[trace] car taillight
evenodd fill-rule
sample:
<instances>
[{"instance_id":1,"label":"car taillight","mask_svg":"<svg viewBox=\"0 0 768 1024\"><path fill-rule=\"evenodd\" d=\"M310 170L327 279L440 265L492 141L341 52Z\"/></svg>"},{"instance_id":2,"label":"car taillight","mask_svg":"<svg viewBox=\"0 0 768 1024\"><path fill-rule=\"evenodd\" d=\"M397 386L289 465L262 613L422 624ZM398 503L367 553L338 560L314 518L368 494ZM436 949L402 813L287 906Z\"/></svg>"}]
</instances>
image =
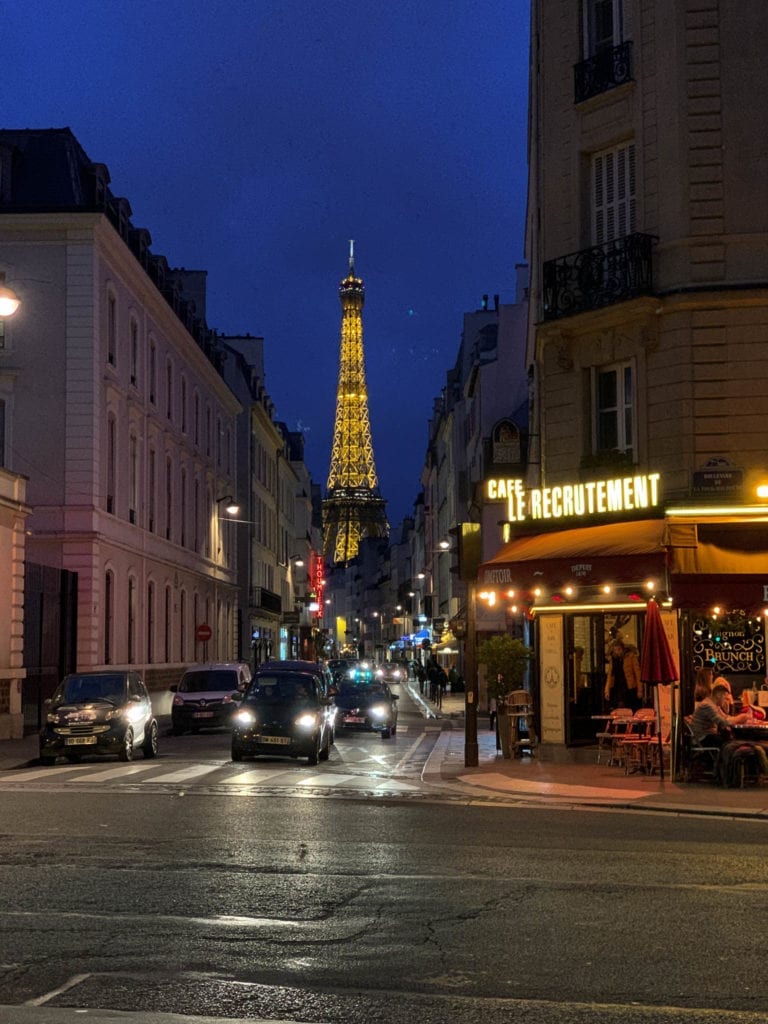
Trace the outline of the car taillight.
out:
<instances>
[{"instance_id":1,"label":"car taillight","mask_svg":"<svg viewBox=\"0 0 768 1024\"><path fill-rule=\"evenodd\" d=\"M178 695L174 695L172 703L172 706L183 706L184 702L183 698Z\"/></svg>"}]
</instances>

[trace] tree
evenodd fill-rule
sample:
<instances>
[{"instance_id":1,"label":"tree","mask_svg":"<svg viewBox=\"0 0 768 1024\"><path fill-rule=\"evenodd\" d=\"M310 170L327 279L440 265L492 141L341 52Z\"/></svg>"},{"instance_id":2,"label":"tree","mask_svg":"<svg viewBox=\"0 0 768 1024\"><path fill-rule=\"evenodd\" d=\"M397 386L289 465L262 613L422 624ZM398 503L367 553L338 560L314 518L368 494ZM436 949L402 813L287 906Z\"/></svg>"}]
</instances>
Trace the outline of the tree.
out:
<instances>
[{"instance_id":1,"label":"tree","mask_svg":"<svg viewBox=\"0 0 768 1024\"><path fill-rule=\"evenodd\" d=\"M534 651L520 640L503 633L488 639L479 644L477 655L478 662L487 665L488 696L498 700L513 690L523 688L527 667Z\"/></svg>"}]
</instances>

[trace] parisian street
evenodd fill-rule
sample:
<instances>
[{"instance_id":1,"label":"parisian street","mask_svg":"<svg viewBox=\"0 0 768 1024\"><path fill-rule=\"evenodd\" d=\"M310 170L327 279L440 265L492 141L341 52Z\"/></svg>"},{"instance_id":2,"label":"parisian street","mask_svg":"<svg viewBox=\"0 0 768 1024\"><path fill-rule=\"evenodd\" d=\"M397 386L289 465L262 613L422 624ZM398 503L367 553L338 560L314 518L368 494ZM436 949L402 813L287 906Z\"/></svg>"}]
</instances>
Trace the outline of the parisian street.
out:
<instances>
[{"instance_id":1,"label":"parisian street","mask_svg":"<svg viewBox=\"0 0 768 1024\"><path fill-rule=\"evenodd\" d=\"M388 742L372 734L341 735L328 763L314 768L275 759L232 764L226 731L163 739L158 760L123 764L108 760L44 769L32 765L0 774L2 906L0 910L0 1019L6 1024L68 1024L85 1019L133 1022L265 1020L320 1022L472 1022L765 1021L768 985L760 968L763 946L761 926L768 905L764 877L764 825L758 822L517 805L422 781L422 769L441 723L426 723L404 694L397 738Z\"/></svg>"}]
</instances>

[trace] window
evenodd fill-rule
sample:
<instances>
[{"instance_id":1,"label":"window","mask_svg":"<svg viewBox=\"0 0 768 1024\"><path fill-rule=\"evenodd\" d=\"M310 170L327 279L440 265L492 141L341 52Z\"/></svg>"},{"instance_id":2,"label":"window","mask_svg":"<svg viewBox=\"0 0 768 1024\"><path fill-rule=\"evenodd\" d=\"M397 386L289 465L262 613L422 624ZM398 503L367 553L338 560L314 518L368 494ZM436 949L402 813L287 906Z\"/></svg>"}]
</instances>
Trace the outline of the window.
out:
<instances>
[{"instance_id":1,"label":"window","mask_svg":"<svg viewBox=\"0 0 768 1024\"><path fill-rule=\"evenodd\" d=\"M129 521L133 524L137 523L138 491L138 442L135 434L131 434L129 441Z\"/></svg>"},{"instance_id":2,"label":"window","mask_svg":"<svg viewBox=\"0 0 768 1024\"><path fill-rule=\"evenodd\" d=\"M198 480L195 480L194 485L193 514L193 547L195 552L199 553L200 545L200 484Z\"/></svg>"},{"instance_id":3,"label":"window","mask_svg":"<svg viewBox=\"0 0 768 1024\"><path fill-rule=\"evenodd\" d=\"M113 572L108 570L105 576L104 599L104 664L112 664L112 647L113 613L114 579Z\"/></svg>"},{"instance_id":4,"label":"window","mask_svg":"<svg viewBox=\"0 0 768 1024\"><path fill-rule=\"evenodd\" d=\"M171 612L172 608L171 589L167 585L164 592L164 659L165 663L170 663L171 659Z\"/></svg>"},{"instance_id":5,"label":"window","mask_svg":"<svg viewBox=\"0 0 768 1024\"><path fill-rule=\"evenodd\" d=\"M107 359L109 364L114 366L116 363L116 347L117 325L116 300L113 294L109 293L107 299Z\"/></svg>"},{"instance_id":6,"label":"window","mask_svg":"<svg viewBox=\"0 0 768 1024\"><path fill-rule=\"evenodd\" d=\"M154 584L151 580L147 585L146 627L147 633L147 649L146 653L147 659L147 663L150 664L154 661L154 621L155 589Z\"/></svg>"},{"instance_id":7,"label":"window","mask_svg":"<svg viewBox=\"0 0 768 1024\"><path fill-rule=\"evenodd\" d=\"M194 397L194 442L196 446L199 446L200 440L200 396L196 391Z\"/></svg>"},{"instance_id":8,"label":"window","mask_svg":"<svg viewBox=\"0 0 768 1024\"><path fill-rule=\"evenodd\" d=\"M622 10L622 0L584 0L584 57L591 57L611 49L621 43L623 37Z\"/></svg>"},{"instance_id":9,"label":"window","mask_svg":"<svg viewBox=\"0 0 768 1024\"><path fill-rule=\"evenodd\" d=\"M150 447L148 459L148 493L147 497L148 505L148 530L153 533L155 532L156 512L156 453L154 449Z\"/></svg>"},{"instance_id":10,"label":"window","mask_svg":"<svg viewBox=\"0 0 768 1024\"><path fill-rule=\"evenodd\" d=\"M180 618L179 629L179 660L183 663L186 659L186 644L187 626L186 621L187 617L186 610L186 592L182 589L179 596L179 614Z\"/></svg>"},{"instance_id":11,"label":"window","mask_svg":"<svg viewBox=\"0 0 768 1024\"><path fill-rule=\"evenodd\" d=\"M183 375L180 380L180 423L182 433L187 433L187 386L186 379Z\"/></svg>"},{"instance_id":12,"label":"window","mask_svg":"<svg viewBox=\"0 0 768 1024\"><path fill-rule=\"evenodd\" d=\"M180 479L180 528L181 532L180 539L181 546L186 546L187 540L187 473L186 468L182 468Z\"/></svg>"},{"instance_id":13,"label":"window","mask_svg":"<svg viewBox=\"0 0 768 1024\"><path fill-rule=\"evenodd\" d=\"M172 485L173 481L172 467L172 463L169 457L166 462L165 515L165 536L167 540L171 540L171 522L173 499L173 489Z\"/></svg>"},{"instance_id":14,"label":"window","mask_svg":"<svg viewBox=\"0 0 768 1024\"><path fill-rule=\"evenodd\" d=\"M173 368L169 359L166 364L166 415L168 420L172 420L173 412Z\"/></svg>"},{"instance_id":15,"label":"window","mask_svg":"<svg viewBox=\"0 0 768 1024\"><path fill-rule=\"evenodd\" d=\"M116 470L116 421L114 415L109 414L107 424L107 482L106 509L108 513L115 514L115 492Z\"/></svg>"},{"instance_id":16,"label":"window","mask_svg":"<svg viewBox=\"0 0 768 1024\"><path fill-rule=\"evenodd\" d=\"M613 148L596 153L592 156L592 245L600 245L633 233L635 229L635 147L632 141Z\"/></svg>"},{"instance_id":17,"label":"window","mask_svg":"<svg viewBox=\"0 0 768 1024\"><path fill-rule=\"evenodd\" d=\"M156 404L157 378L156 380L157 368L157 356L155 343L151 339L149 350L149 399L152 404Z\"/></svg>"},{"instance_id":18,"label":"window","mask_svg":"<svg viewBox=\"0 0 768 1024\"><path fill-rule=\"evenodd\" d=\"M135 319L131 317L130 328L130 383L136 388L138 379L138 325Z\"/></svg>"},{"instance_id":19,"label":"window","mask_svg":"<svg viewBox=\"0 0 768 1024\"><path fill-rule=\"evenodd\" d=\"M594 416L593 431L593 453L598 454L612 452L620 452L632 455L634 447L634 428L633 371L630 363L594 368L593 389Z\"/></svg>"},{"instance_id":20,"label":"window","mask_svg":"<svg viewBox=\"0 0 768 1024\"><path fill-rule=\"evenodd\" d=\"M129 577L128 582L128 591L127 598L128 602L127 629L127 654L129 663L134 663L136 659L135 654L136 624L136 581L133 577Z\"/></svg>"}]
</instances>

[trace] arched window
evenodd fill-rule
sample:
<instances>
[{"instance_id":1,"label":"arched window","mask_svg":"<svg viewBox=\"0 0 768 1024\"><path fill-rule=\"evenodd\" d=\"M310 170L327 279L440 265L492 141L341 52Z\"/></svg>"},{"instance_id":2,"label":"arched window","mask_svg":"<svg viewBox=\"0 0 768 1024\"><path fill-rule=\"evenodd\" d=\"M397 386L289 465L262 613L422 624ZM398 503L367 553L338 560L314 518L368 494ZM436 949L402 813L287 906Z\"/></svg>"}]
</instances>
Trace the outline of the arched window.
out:
<instances>
[{"instance_id":1,"label":"arched window","mask_svg":"<svg viewBox=\"0 0 768 1024\"><path fill-rule=\"evenodd\" d=\"M182 663L186 661L186 640L187 636L186 609L186 591L182 589L179 596L179 658Z\"/></svg>"},{"instance_id":2,"label":"arched window","mask_svg":"<svg viewBox=\"0 0 768 1024\"><path fill-rule=\"evenodd\" d=\"M171 631L172 623L171 619L172 605L172 598L170 586L166 586L164 596L164 659L165 663L170 663L171 659Z\"/></svg>"},{"instance_id":3,"label":"arched window","mask_svg":"<svg viewBox=\"0 0 768 1024\"><path fill-rule=\"evenodd\" d=\"M186 468L182 468L180 476L180 542L182 546L186 546L187 540L187 517L188 513L187 506L187 473Z\"/></svg>"},{"instance_id":4,"label":"arched window","mask_svg":"<svg viewBox=\"0 0 768 1024\"><path fill-rule=\"evenodd\" d=\"M155 604L155 589L153 581L149 581L147 585L146 627L147 642L146 655L147 664L154 663L154 626Z\"/></svg>"},{"instance_id":5,"label":"arched window","mask_svg":"<svg viewBox=\"0 0 768 1024\"><path fill-rule=\"evenodd\" d=\"M106 571L104 585L104 664L112 664L113 656L112 642L114 623L114 573L110 570Z\"/></svg>"},{"instance_id":6,"label":"arched window","mask_svg":"<svg viewBox=\"0 0 768 1024\"><path fill-rule=\"evenodd\" d=\"M110 365L115 366L116 362L117 336L117 302L115 296L110 290L107 295L107 360Z\"/></svg>"},{"instance_id":7,"label":"arched window","mask_svg":"<svg viewBox=\"0 0 768 1024\"><path fill-rule=\"evenodd\" d=\"M111 514L115 514L116 502L116 458L117 436L116 418L112 412L107 417L107 438L106 497L106 511Z\"/></svg>"},{"instance_id":8,"label":"arched window","mask_svg":"<svg viewBox=\"0 0 768 1024\"><path fill-rule=\"evenodd\" d=\"M127 658L129 664L134 664L136 660L136 651L135 647L136 633L136 578L130 575L128 579L127 608Z\"/></svg>"}]
</instances>

